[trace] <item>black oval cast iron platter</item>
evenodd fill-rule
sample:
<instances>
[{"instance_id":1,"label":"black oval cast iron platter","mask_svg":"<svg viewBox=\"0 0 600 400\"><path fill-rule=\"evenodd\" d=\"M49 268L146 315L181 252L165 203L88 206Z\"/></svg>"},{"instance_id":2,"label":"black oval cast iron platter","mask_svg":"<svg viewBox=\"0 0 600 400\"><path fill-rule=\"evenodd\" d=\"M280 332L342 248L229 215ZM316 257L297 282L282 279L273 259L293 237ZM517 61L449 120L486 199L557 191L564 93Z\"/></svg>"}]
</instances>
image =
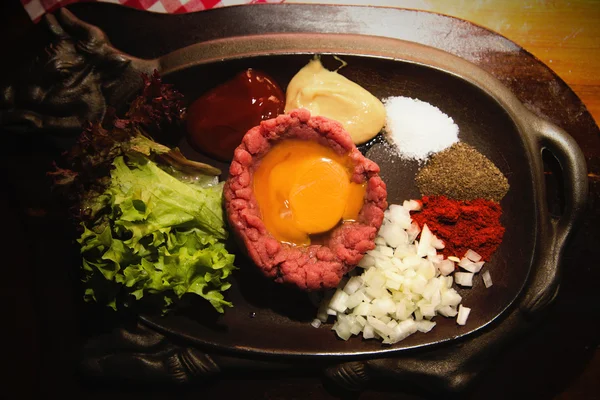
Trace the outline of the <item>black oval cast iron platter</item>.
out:
<instances>
[{"instance_id":1,"label":"black oval cast iron platter","mask_svg":"<svg viewBox=\"0 0 600 400\"><path fill-rule=\"evenodd\" d=\"M468 323L462 328L451 318L435 317L436 327L427 334L418 333L392 346L383 345L377 341L354 337L347 341L339 340L327 325L315 330L309 324L315 315L315 309L304 295L265 282L251 273L252 263L238 255L237 264L242 271L234 275L235 284L227 295L235 305L215 322L203 324L200 316L172 316L145 319L159 330L185 339L197 344L222 351L284 356L338 356L345 357L374 355L422 347L449 341L482 329L501 315L519 296L536 261L540 237L549 238L544 229L544 190L542 182L543 170L534 153L542 148L533 140L535 117L522 108L506 89L477 67L447 53L412 43L375 37L348 35L279 34L238 37L193 45L160 58L159 63L166 80L182 90L187 99L193 99L248 67L267 72L284 88L295 73L306 64L315 53L323 54L323 62L333 70L339 65L332 55L339 56L349 64L339 71L381 99L391 96L407 96L429 102L453 118L460 128L459 139L475 147L494 162L508 178L511 190L501 203L504 211L502 222L506 229L504 241L486 267L492 274L494 285L487 290L478 276L473 288L460 290L464 305L473 308ZM366 155L381 166L381 175L388 187L388 203L397 203L420 196L413 179L421 164L401 159L384 140L367 150ZM206 160L203 156L193 151L184 140L180 146L190 158Z\"/></svg>"}]
</instances>

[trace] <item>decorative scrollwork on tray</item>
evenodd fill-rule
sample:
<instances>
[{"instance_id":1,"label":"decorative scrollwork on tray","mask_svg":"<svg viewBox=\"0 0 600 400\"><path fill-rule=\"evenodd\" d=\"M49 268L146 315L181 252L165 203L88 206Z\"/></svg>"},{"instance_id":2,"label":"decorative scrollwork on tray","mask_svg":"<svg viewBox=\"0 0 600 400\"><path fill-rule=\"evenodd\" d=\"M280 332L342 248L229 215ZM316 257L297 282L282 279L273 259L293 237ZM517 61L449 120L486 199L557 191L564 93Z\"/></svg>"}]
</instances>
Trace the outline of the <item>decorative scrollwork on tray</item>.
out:
<instances>
[{"instance_id":1,"label":"decorative scrollwork on tray","mask_svg":"<svg viewBox=\"0 0 600 400\"><path fill-rule=\"evenodd\" d=\"M45 22L52 38L51 42L11 84L1 88L0 109L0 124L3 128L31 131L38 133L50 131L62 135L76 135L80 133L85 123L101 121L105 114L109 105L119 105L142 87L140 76L142 72L150 73L155 67L155 62L136 58L121 52L112 46L106 35L98 28L81 21L66 9L61 9L54 15L45 15Z\"/></svg>"},{"instance_id":2,"label":"decorative scrollwork on tray","mask_svg":"<svg viewBox=\"0 0 600 400\"><path fill-rule=\"evenodd\" d=\"M220 372L220 368L210 356L195 348L175 345L163 335L139 322L132 327L121 327L108 334L96 337L88 341L84 347L81 362L82 373L86 376L120 381L182 384L201 381Z\"/></svg>"}]
</instances>

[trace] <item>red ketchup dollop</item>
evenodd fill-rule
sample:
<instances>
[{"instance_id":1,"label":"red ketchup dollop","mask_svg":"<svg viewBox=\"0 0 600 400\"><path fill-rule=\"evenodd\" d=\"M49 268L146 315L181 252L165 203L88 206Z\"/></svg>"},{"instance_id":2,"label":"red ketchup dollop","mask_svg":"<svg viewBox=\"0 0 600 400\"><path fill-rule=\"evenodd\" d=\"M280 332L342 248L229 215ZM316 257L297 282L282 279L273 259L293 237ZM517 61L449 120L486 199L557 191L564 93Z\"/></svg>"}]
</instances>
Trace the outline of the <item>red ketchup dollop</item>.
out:
<instances>
[{"instance_id":1,"label":"red ketchup dollop","mask_svg":"<svg viewBox=\"0 0 600 400\"><path fill-rule=\"evenodd\" d=\"M201 152L222 161L230 161L233 157L234 150L240 144L243 137L248 130L258 125L263 120L273 118L284 112L285 102L284 93L277 83L265 73L250 68L237 75L232 79L216 87L194 101L187 110L187 137L192 147Z\"/></svg>"}]
</instances>

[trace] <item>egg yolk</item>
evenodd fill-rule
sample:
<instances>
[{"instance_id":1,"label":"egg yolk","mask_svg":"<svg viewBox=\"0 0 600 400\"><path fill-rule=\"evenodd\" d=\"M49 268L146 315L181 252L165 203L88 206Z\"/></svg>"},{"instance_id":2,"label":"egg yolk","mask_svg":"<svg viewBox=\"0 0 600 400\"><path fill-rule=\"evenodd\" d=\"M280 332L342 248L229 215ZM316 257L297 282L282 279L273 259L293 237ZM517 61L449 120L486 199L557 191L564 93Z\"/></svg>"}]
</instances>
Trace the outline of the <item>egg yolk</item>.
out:
<instances>
[{"instance_id":1,"label":"egg yolk","mask_svg":"<svg viewBox=\"0 0 600 400\"><path fill-rule=\"evenodd\" d=\"M363 204L367 184L358 184L350 181L351 173L351 166L346 156L336 154L333 150L315 142L293 139L288 139L274 146L268 154L264 156L254 173L253 186L256 199L267 230L279 241L297 245L308 245L311 241L310 236L329 231L341 222L356 219Z\"/></svg>"}]
</instances>

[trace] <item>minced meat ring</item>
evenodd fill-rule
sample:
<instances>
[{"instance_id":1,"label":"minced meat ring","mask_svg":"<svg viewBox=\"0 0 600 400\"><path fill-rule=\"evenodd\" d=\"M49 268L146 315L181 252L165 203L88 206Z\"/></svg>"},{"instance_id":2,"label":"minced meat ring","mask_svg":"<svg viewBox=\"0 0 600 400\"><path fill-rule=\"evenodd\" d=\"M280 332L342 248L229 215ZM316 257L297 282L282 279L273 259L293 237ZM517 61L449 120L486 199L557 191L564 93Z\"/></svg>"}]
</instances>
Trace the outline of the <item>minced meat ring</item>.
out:
<instances>
[{"instance_id":1,"label":"minced meat ring","mask_svg":"<svg viewBox=\"0 0 600 400\"><path fill-rule=\"evenodd\" d=\"M260 125L249 130L236 150L229 171L229 177L224 188L225 206L230 226L239 240L243 243L248 254L263 274L277 282L291 284L301 289L309 291L336 287L344 275L356 266L366 252L375 247L374 240L383 220L384 211L387 207L385 184L379 176L379 166L362 155L340 123L324 117L312 117L306 109L298 109L272 119L263 121ZM352 181L358 183L368 182L364 202L356 222L346 222L329 231L321 244L312 244L308 246L296 246L279 242L265 228L258 205L253 193L253 173L259 161L277 142L290 138L315 141L331 148L339 154L347 154L353 165Z\"/></svg>"}]
</instances>

